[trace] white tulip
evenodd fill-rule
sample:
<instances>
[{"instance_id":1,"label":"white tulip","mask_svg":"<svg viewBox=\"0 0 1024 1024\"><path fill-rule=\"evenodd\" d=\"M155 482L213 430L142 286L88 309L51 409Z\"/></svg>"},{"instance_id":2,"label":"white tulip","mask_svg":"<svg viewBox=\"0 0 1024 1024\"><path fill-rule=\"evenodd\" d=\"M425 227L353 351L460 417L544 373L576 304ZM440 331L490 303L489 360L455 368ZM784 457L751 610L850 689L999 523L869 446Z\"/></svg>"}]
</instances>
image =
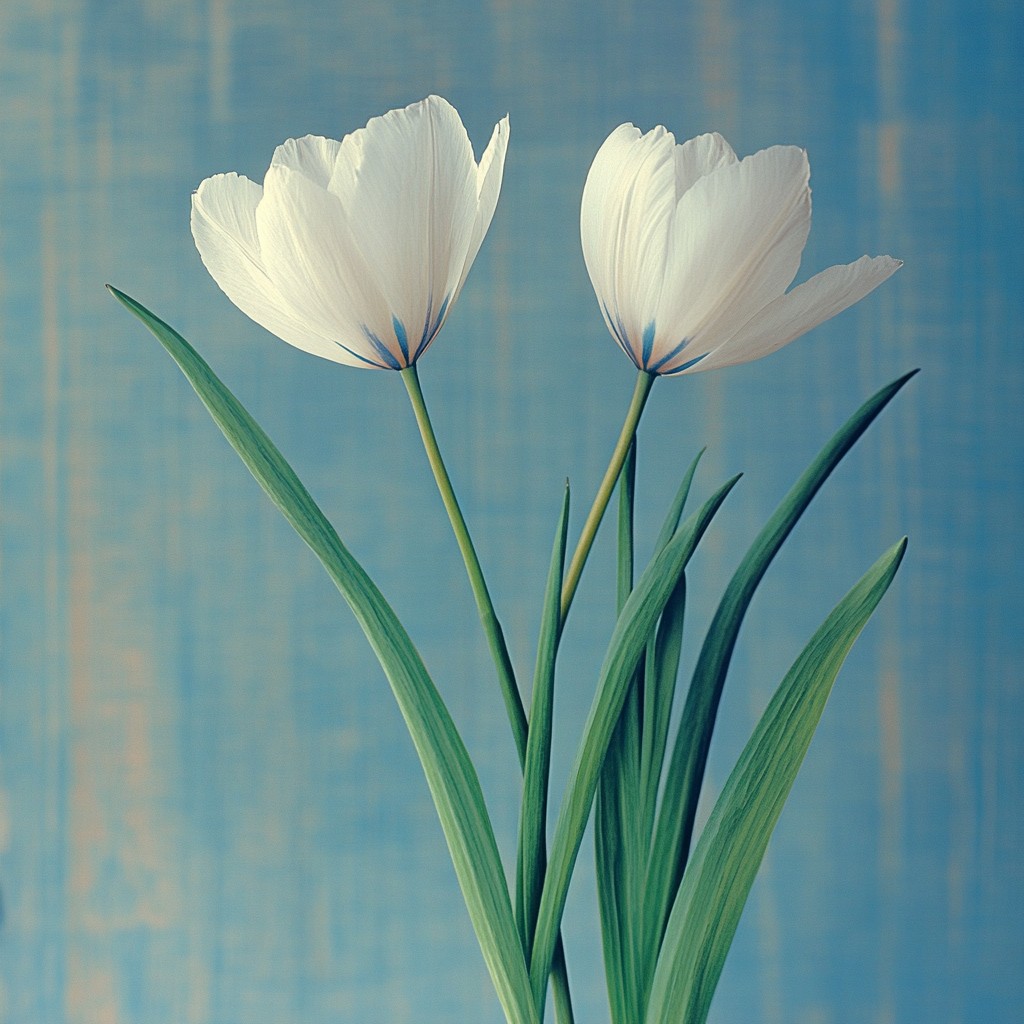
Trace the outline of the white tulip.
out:
<instances>
[{"instance_id":1,"label":"white tulip","mask_svg":"<svg viewBox=\"0 0 1024 1024\"><path fill-rule=\"evenodd\" d=\"M311 135L278 146L262 186L232 172L205 179L192 197L192 233L203 262L220 288L250 318L291 345L334 361L355 366L401 370L414 364L436 336L457 298L489 226L498 199L509 132L508 116L500 120L478 165L459 114L445 99L434 96L373 119L340 142Z\"/></svg>"},{"instance_id":2,"label":"white tulip","mask_svg":"<svg viewBox=\"0 0 1024 1024\"><path fill-rule=\"evenodd\" d=\"M706 134L676 146L673 135L660 126L643 135L630 123L616 128L598 151L589 172L582 198L581 235L585 261L608 327L616 341L639 369L659 376L701 371L750 361L768 355L861 299L896 271L902 263L888 256L864 257L848 265L831 267L786 293L797 272L810 227L811 213L808 160L805 151L791 146L772 146L740 161L720 134Z\"/></svg>"}]
</instances>

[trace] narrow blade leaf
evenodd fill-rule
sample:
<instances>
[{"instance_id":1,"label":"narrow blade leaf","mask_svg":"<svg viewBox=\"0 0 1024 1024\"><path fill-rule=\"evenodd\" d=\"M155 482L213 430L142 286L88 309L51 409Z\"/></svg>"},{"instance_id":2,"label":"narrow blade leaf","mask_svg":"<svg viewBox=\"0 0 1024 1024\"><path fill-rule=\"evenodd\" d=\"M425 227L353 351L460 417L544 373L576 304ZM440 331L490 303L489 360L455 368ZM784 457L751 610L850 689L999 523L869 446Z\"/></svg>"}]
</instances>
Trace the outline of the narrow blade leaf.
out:
<instances>
[{"instance_id":1,"label":"narrow blade leaf","mask_svg":"<svg viewBox=\"0 0 1024 1024\"><path fill-rule=\"evenodd\" d=\"M668 771L654 839L648 883L650 905L660 907L663 927L686 863L707 757L723 687L735 644L748 606L766 570L799 519L832 471L883 409L915 373L916 369L879 390L841 427L797 481L752 544L727 587L707 633L692 677Z\"/></svg>"},{"instance_id":2,"label":"narrow blade leaf","mask_svg":"<svg viewBox=\"0 0 1024 1024\"><path fill-rule=\"evenodd\" d=\"M907 545L904 539L884 554L834 609L800 655L777 690L728 779L697 844L675 899L654 977L645 1024L703 1024L748 895L773 830L807 750L838 671L853 644L894 577Z\"/></svg>"},{"instance_id":3,"label":"narrow blade leaf","mask_svg":"<svg viewBox=\"0 0 1024 1024\"><path fill-rule=\"evenodd\" d=\"M340 541L337 534L271 440L204 361L180 335L135 300L111 287L110 292L148 327L174 359L229 442L274 503L320 560L351 608L390 682L423 767L442 825L462 892L485 960L509 1022L535 1024L537 1017L503 870L479 782L461 738L415 647L380 591Z\"/></svg>"},{"instance_id":4,"label":"narrow blade leaf","mask_svg":"<svg viewBox=\"0 0 1024 1024\"><path fill-rule=\"evenodd\" d=\"M724 498L739 479L738 475L718 490L679 530L659 556L647 567L620 614L599 676L597 691L582 736L556 826L539 912L530 970L536 1004L541 1009L569 883L595 793L599 772L632 675L645 647L648 638L690 556Z\"/></svg>"},{"instance_id":5,"label":"narrow blade leaf","mask_svg":"<svg viewBox=\"0 0 1024 1024\"><path fill-rule=\"evenodd\" d=\"M642 656L634 672L600 772L594 811L596 875L604 958L612 1024L634 1024L640 1011L640 995L637 986L637 928L646 852L636 818L639 807L639 782L643 662ZM633 440L619 478L617 588L617 612L621 611L632 590L634 555L634 511L637 438Z\"/></svg>"},{"instance_id":6,"label":"narrow blade leaf","mask_svg":"<svg viewBox=\"0 0 1024 1024\"><path fill-rule=\"evenodd\" d=\"M560 601L567 537L570 490L567 484L559 519L547 578L531 700L524 775L517 862L517 920L526 957L529 956L546 863L546 827L552 727L555 668L561 628Z\"/></svg>"},{"instance_id":7,"label":"narrow blade leaf","mask_svg":"<svg viewBox=\"0 0 1024 1024\"><path fill-rule=\"evenodd\" d=\"M686 574L680 577L664 609L656 632L649 640L644 664L645 670L641 764L641 793L643 804L643 836L648 848L651 841L658 793L666 748L681 651L686 599ZM706 449L702 449L693 460L682 481L655 544L654 555L661 552L676 530L690 490L695 472Z\"/></svg>"}]
</instances>

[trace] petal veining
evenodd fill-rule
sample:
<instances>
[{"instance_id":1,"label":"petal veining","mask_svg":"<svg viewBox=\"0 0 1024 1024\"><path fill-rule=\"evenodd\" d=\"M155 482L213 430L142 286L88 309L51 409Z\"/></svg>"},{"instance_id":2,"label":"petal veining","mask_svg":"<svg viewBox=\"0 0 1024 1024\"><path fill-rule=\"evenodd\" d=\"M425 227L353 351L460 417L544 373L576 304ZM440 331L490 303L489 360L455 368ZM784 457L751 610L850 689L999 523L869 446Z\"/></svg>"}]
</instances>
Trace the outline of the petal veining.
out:
<instances>
[{"instance_id":1,"label":"petal veining","mask_svg":"<svg viewBox=\"0 0 1024 1024\"><path fill-rule=\"evenodd\" d=\"M481 246L494 214L503 178L503 172L510 131L509 118L507 114L495 127L490 140L481 158L477 171L477 209L462 266L448 281L448 294L457 299Z\"/></svg>"},{"instance_id":2,"label":"petal veining","mask_svg":"<svg viewBox=\"0 0 1024 1024\"><path fill-rule=\"evenodd\" d=\"M635 360L642 364L642 333L657 306L665 278L665 262L675 200L674 138L661 127L641 136L632 125L623 125L610 135L595 158L585 186L581 206L581 237L585 261L597 294L627 339Z\"/></svg>"},{"instance_id":3,"label":"petal veining","mask_svg":"<svg viewBox=\"0 0 1024 1024\"><path fill-rule=\"evenodd\" d=\"M326 338L301 316L293 313L267 274L261 259L257 234L255 212L264 190L257 184L239 175L232 173L213 176L203 181L192 198L191 226L194 239L203 262L216 283L239 309L264 328L297 348L338 362L355 363L354 359Z\"/></svg>"},{"instance_id":4,"label":"petal veining","mask_svg":"<svg viewBox=\"0 0 1024 1024\"><path fill-rule=\"evenodd\" d=\"M276 148L270 166L285 166L301 174L320 187L327 188L342 144L337 141L313 135L308 135L299 139L290 139Z\"/></svg>"},{"instance_id":5,"label":"petal veining","mask_svg":"<svg viewBox=\"0 0 1024 1024\"><path fill-rule=\"evenodd\" d=\"M772 146L740 161L722 136L711 132L675 146L672 135L660 126L643 135L632 123L616 127L597 152L586 180L581 207L581 239L584 258L605 322L614 339L640 369L662 376L701 371L757 358L780 347L863 297L901 265L890 257L864 258L846 267L834 267L786 294L797 272L811 225L811 199L807 153L793 146Z\"/></svg>"},{"instance_id":6,"label":"petal veining","mask_svg":"<svg viewBox=\"0 0 1024 1024\"><path fill-rule=\"evenodd\" d=\"M700 351L709 351L785 290L795 277L810 227L811 209L807 155L797 147L775 146L735 163L726 163L697 180L680 199L673 224L673 234L666 276L673 286L667 290L657 316L677 337L688 336Z\"/></svg>"},{"instance_id":7,"label":"petal veining","mask_svg":"<svg viewBox=\"0 0 1024 1024\"><path fill-rule=\"evenodd\" d=\"M727 141L718 133L709 133L690 139L675 148L676 195L677 200L701 178L724 165L737 162L737 157Z\"/></svg>"},{"instance_id":8,"label":"petal veining","mask_svg":"<svg viewBox=\"0 0 1024 1024\"><path fill-rule=\"evenodd\" d=\"M429 307L441 305L455 264L461 274L478 207L477 168L467 134L455 110L439 96L372 119L367 126L344 139L328 188L342 206L353 242L392 313L408 324L422 322Z\"/></svg>"},{"instance_id":9,"label":"petal veining","mask_svg":"<svg viewBox=\"0 0 1024 1024\"><path fill-rule=\"evenodd\" d=\"M244 312L289 343L324 357L354 365L398 369L413 364L441 328L486 234L500 191L508 134L508 116L497 125L479 166L458 112L442 97L434 96L378 117L340 142L313 135L288 140L276 149L262 187L236 175L220 175L203 183L193 199L192 229L202 259L219 285Z\"/></svg>"},{"instance_id":10,"label":"petal veining","mask_svg":"<svg viewBox=\"0 0 1024 1024\"><path fill-rule=\"evenodd\" d=\"M345 215L336 197L291 168L280 164L271 167L265 179L264 197L255 212L264 266L289 308L300 314L322 334L377 363L377 350L366 343L364 325L382 338L391 335L392 313L351 235Z\"/></svg>"},{"instance_id":11,"label":"petal veining","mask_svg":"<svg viewBox=\"0 0 1024 1024\"><path fill-rule=\"evenodd\" d=\"M903 263L888 256L870 257L864 256L851 264L834 266L818 274L768 305L745 325L731 338L709 354L706 363L701 369L712 369L754 360L774 352L859 301L895 273Z\"/></svg>"}]
</instances>

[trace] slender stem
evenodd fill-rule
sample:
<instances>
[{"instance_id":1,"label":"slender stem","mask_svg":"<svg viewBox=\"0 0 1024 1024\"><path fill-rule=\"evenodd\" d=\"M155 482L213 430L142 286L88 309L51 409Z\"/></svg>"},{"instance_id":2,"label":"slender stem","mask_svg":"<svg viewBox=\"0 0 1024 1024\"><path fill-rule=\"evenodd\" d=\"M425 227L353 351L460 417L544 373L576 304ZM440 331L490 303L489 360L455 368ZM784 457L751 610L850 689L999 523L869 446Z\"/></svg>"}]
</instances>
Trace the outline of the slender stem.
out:
<instances>
[{"instance_id":1,"label":"slender stem","mask_svg":"<svg viewBox=\"0 0 1024 1024\"><path fill-rule=\"evenodd\" d=\"M561 604L561 616L564 623L579 583L581 574L609 500L616 484L637 429L638 424L656 375L640 370L621 432L610 461L584 525L563 584Z\"/></svg>"},{"instance_id":2,"label":"slender stem","mask_svg":"<svg viewBox=\"0 0 1024 1024\"><path fill-rule=\"evenodd\" d=\"M526 714L515 679L502 630L491 600L479 561L440 452L423 396L415 364L400 371L408 392L427 456L465 564L480 616L496 667L521 767L525 766L528 727ZM559 934L552 972L552 980L558 1024L574 1024L574 1020L562 940Z\"/></svg>"},{"instance_id":3,"label":"slender stem","mask_svg":"<svg viewBox=\"0 0 1024 1024\"><path fill-rule=\"evenodd\" d=\"M400 371L408 392L427 456L464 561L480 617L497 670L502 692L521 766L525 763L527 739L527 720L501 627L493 606L478 558L439 449L422 393L415 364Z\"/></svg>"}]
</instances>

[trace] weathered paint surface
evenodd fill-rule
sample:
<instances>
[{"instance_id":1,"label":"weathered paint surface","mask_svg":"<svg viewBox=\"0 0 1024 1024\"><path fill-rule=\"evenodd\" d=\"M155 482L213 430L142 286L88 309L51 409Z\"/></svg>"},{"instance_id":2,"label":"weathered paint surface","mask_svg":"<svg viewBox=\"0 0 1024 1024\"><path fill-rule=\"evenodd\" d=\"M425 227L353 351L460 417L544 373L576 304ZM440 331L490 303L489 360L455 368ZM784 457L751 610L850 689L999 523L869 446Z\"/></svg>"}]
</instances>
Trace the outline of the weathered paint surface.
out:
<instances>
[{"instance_id":1,"label":"weathered paint surface","mask_svg":"<svg viewBox=\"0 0 1024 1024\"><path fill-rule=\"evenodd\" d=\"M742 154L779 141L807 146L814 172L815 223L801 276L870 251L902 256L906 268L863 304L766 362L657 386L643 426L639 491L648 541L685 465L703 442L711 445L697 484L705 492L739 468L748 471L695 564L688 658L740 550L820 444L869 391L915 365L924 369L825 490L767 579L742 636L709 771L717 788L772 688L829 607L884 547L906 532L912 547L896 584L847 665L756 886L711 1015L715 1021L815 1024L1012 1022L1024 1003L1024 879L1020 531L1023 515L1020 5L966 0L603 2L321 4L310 0L24 0L0 5L0 495L0 1021L10 1024L278 1024L282 1021L450 1022L500 1020L416 762L380 672L340 599L240 466L164 353L102 290L110 280L180 327L263 422L408 624L478 760L501 842L511 858L518 794L513 751L470 597L396 378L328 365L280 344L239 315L205 275L188 235L188 194L204 176L231 168L259 178L279 141L310 132L335 136L435 90L459 107L478 150L506 110L513 122L504 191L490 235L453 316L422 365L423 384L522 676L529 673L539 597L563 479L571 476L578 515L597 483L632 385L632 369L606 335L578 250L579 193L593 152L618 122L665 123L682 137L718 128ZM573 613L559 686L560 780L610 624L610 546L602 537ZM587 856L565 928L581 1022L607 1019Z\"/></svg>"}]
</instances>

